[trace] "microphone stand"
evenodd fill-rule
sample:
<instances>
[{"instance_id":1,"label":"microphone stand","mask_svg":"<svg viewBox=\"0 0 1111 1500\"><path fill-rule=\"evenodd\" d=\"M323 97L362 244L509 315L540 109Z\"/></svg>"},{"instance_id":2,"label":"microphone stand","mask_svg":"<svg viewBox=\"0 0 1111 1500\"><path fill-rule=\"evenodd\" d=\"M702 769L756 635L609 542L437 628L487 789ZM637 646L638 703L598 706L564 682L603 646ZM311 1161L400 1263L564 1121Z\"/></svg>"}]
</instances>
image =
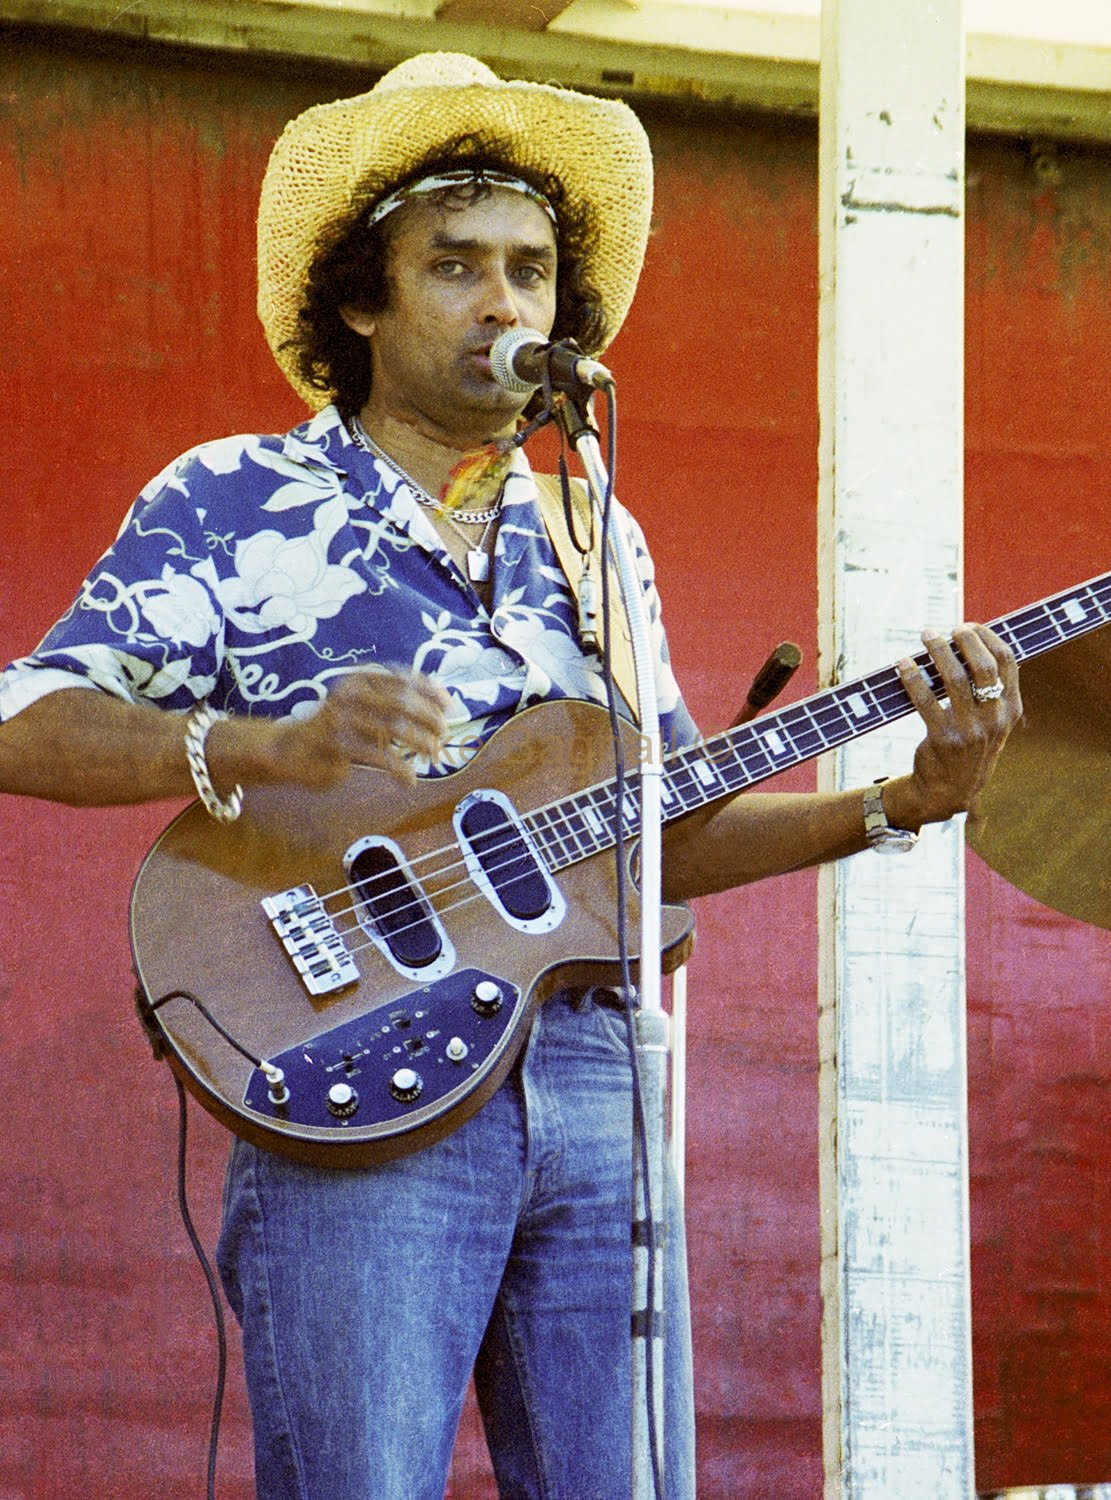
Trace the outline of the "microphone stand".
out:
<instances>
[{"instance_id":1,"label":"microphone stand","mask_svg":"<svg viewBox=\"0 0 1111 1500\"><path fill-rule=\"evenodd\" d=\"M641 916L639 978L640 1006L634 1017L636 1063L643 1105L646 1141L645 1162L633 1140L633 1188L632 1409L633 1500L653 1500L656 1472L662 1485L665 1450L663 1287L664 1283L666 1110L669 1020L661 1001L661 786L663 770L654 665L640 579L622 527L611 522L608 532L610 556L614 563L630 628L641 736L640 789L640 858L639 877ZM585 395L569 395L559 410L561 424L580 458L599 523L609 482ZM652 1424L649 1420L648 1340L652 1341ZM618 808L617 847L623 847L623 808ZM653 1307L648 1305L649 1287L654 1287ZM657 1453L650 1447L654 1427Z\"/></svg>"}]
</instances>

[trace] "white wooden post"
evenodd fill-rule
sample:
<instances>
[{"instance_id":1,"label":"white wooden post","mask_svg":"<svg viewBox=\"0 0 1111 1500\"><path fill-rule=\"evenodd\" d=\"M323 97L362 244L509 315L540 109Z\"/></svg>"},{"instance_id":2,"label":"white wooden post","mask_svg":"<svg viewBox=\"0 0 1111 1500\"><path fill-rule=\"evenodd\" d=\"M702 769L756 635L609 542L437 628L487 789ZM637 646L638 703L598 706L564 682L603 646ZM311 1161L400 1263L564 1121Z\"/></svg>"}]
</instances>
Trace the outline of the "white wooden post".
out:
<instances>
[{"instance_id":1,"label":"white wooden post","mask_svg":"<svg viewBox=\"0 0 1111 1500\"><path fill-rule=\"evenodd\" d=\"M672 1168L679 1193L679 1203L682 1204L685 1187L685 1169L687 1062L687 967L684 963L671 975L671 1081L670 1148Z\"/></svg>"},{"instance_id":2,"label":"white wooden post","mask_svg":"<svg viewBox=\"0 0 1111 1500\"><path fill-rule=\"evenodd\" d=\"M820 976L823 1385L826 1500L967 1500L974 1493L970 1343L962 836L958 823L928 830L916 851L903 855L865 854L822 871ZM922 626L952 627L961 618L964 44L961 0L823 0L820 150L820 638L823 681L845 680L918 651ZM916 716L824 758L819 785L839 789L907 769L920 729Z\"/></svg>"}]
</instances>

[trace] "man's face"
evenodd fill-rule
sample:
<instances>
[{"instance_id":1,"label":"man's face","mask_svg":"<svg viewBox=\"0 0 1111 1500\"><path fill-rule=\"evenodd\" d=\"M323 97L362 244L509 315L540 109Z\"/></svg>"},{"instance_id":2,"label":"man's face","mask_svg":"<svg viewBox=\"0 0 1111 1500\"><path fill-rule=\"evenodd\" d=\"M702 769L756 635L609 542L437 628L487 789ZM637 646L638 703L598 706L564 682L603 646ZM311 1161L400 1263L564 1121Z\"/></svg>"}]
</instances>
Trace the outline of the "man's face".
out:
<instances>
[{"instance_id":1,"label":"man's face","mask_svg":"<svg viewBox=\"0 0 1111 1500\"><path fill-rule=\"evenodd\" d=\"M349 325L369 339L374 375L367 415L387 414L466 447L513 430L516 418L528 398L504 391L490 373L489 349L505 329L528 326L548 335L555 315L556 281L555 230L545 211L522 194L497 187L472 204L461 208L418 197L398 210L388 253L388 301L385 309L373 315L344 310Z\"/></svg>"}]
</instances>

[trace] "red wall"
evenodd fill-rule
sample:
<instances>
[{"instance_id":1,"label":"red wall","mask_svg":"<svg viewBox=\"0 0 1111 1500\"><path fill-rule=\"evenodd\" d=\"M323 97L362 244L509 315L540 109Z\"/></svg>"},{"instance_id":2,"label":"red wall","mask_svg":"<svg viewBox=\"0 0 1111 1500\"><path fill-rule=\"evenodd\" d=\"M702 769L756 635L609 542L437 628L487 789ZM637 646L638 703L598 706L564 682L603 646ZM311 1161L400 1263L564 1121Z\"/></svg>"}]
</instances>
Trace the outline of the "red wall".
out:
<instances>
[{"instance_id":1,"label":"red wall","mask_svg":"<svg viewBox=\"0 0 1111 1500\"><path fill-rule=\"evenodd\" d=\"M268 356L254 318L253 227L258 180L277 129L305 103L364 87L363 77L263 70L217 59L55 50L15 32L0 64L0 216L0 279L8 312L0 352L7 421L0 582L0 657L26 650L61 609L139 487L173 454L204 436L289 425L301 412ZM22 1496L194 1497L201 1489L214 1353L207 1299L174 1203L175 1100L169 1074L151 1061L131 1014L126 900L137 861L170 810L76 812L0 798L3 1186L0 1190L0 1492ZM658 219L636 313L611 356L622 382L620 491L641 517L656 552L679 677L704 728L725 722L770 645L791 636L807 649L798 692L814 684L816 166L813 130L784 123L648 112L658 163ZM1111 937L1040 908L972 860L969 875L969 970L975 1374L979 1485L1111 1479L1111 1257L1107 1138ZM699 904L699 943L691 971L689 1199L702 1500L814 1500L820 1493L814 878L805 874ZM968 613L995 614L1108 567L1111 476L1111 158L1070 149L1035 165L1021 145L976 143L969 159ZM190 1188L202 1239L213 1245L225 1141L219 1126L192 1111ZM219 1467L225 1500L252 1493L241 1379L234 1364ZM491 1495L473 1412L467 1416L451 1493L472 1500Z\"/></svg>"}]
</instances>

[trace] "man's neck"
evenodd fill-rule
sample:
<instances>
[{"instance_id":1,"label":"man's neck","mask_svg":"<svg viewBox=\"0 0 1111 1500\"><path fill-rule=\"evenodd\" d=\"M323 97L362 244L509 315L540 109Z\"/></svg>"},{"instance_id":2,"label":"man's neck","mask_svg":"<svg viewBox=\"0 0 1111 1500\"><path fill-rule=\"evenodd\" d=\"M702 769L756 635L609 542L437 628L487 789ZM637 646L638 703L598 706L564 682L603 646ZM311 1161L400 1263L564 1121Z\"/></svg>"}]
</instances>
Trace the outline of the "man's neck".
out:
<instances>
[{"instance_id":1,"label":"man's neck","mask_svg":"<svg viewBox=\"0 0 1111 1500\"><path fill-rule=\"evenodd\" d=\"M467 454L475 452L493 441L494 435L476 436L470 441L459 435L435 435L414 424L385 413L372 411L368 403L359 416L365 430L377 445L408 475L431 496L439 498L448 483L452 472Z\"/></svg>"}]
</instances>

